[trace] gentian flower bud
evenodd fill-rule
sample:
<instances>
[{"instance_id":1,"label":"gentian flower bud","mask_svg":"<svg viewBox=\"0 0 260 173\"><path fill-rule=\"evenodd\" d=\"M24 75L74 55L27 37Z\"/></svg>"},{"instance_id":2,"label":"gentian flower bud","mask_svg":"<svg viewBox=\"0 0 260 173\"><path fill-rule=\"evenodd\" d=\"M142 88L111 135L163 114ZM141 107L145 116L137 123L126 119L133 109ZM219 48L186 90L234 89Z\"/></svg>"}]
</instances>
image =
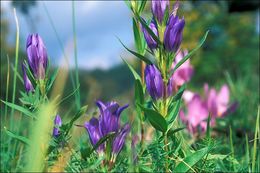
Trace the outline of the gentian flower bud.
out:
<instances>
[{"instance_id":1,"label":"gentian flower bud","mask_svg":"<svg viewBox=\"0 0 260 173\"><path fill-rule=\"evenodd\" d=\"M164 36L164 46L167 51L172 52L176 52L179 48L182 41L182 33L185 25L185 21L183 17L183 19L179 19L179 17L172 14L171 14L168 21L165 31Z\"/></svg>"},{"instance_id":2,"label":"gentian flower bud","mask_svg":"<svg viewBox=\"0 0 260 173\"><path fill-rule=\"evenodd\" d=\"M147 43L148 47L152 50L157 48L157 43L148 32L142 25L142 30L144 34L144 37ZM153 19L149 25L149 28L153 31L156 36L158 36L158 33L156 24L154 20Z\"/></svg>"},{"instance_id":3,"label":"gentian flower bud","mask_svg":"<svg viewBox=\"0 0 260 173\"><path fill-rule=\"evenodd\" d=\"M163 95L163 81L162 76L160 72L156 67L156 66L152 64L153 65L147 65L145 69L145 80L147 89L151 97L155 100L160 99Z\"/></svg>"},{"instance_id":4,"label":"gentian flower bud","mask_svg":"<svg viewBox=\"0 0 260 173\"><path fill-rule=\"evenodd\" d=\"M152 0L151 4L152 3L151 9L153 14L153 15L157 20L160 24L161 24L164 18L165 12L167 7L168 9L169 7L169 0Z\"/></svg>"},{"instance_id":5,"label":"gentian flower bud","mask_svg":"<svg viewBox=\"0 0 260 173\"><path fill-rule=\"evenodd\" d=\"M121 150L122 149L125 142L125 139L127 135L130 131L130 126L129 124L125 124L124 126L119 133L115 138L113 142L113 146L112 151L113 153L118 154Z\"/></svg>"},{"instance_id":6,"label":"gentian flower bud","mask_svg":"<svg viewBox=\"0 0 260 173\"><path fill-rule=\"evenodd\" d=\"M45 77L45 72L47 67L48 61L47 52L44 44L41 38L38 34L32 34L28 36L27 41L26 50L27 48L28 63L32 71L35 78L36 79L44 79Z\"/></svg>"},{"instance_id":7,"label":"gentian flower bud","mask_svg":"<svg viewBox=\"0 0 260 173\"><path fill-rule=\"evenodd\" d=\"M54 120L53 136L54 137L58 137L60 133L59 127L61 127L62 123L61 117L57 114Z\"/></svg>"},{"instance_id":8,"label":"gentian flower bud","mask_svg":"<svg viewBox=\"0 0 260 173\"><path fill-rule=\"evenodd\" d=\"M22 67L23 74L24 86L27 93L28 93L34 90L33 86L30 80L27 75L26 71L26 67L24 63L23 62Z\"/></svg>"}]
</instances>

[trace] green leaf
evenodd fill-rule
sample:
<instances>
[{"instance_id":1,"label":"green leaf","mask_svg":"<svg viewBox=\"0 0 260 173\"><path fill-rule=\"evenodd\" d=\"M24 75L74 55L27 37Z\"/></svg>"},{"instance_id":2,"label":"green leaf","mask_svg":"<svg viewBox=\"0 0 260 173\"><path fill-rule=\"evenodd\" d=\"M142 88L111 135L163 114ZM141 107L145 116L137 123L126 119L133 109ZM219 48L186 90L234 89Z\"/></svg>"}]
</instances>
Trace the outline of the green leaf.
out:
<instances>
[{"instance_id":1,"label":"green leaf","mask_svg":"<svg viewBox=\"0 0 260 173\"><path fill-rule=\"evenodd\" d=\"M108 140L114 138L114 137L116 133L114 132L110 132L112 133L109 133L103 137L97 142L95 146L93 146L93 147L87 154L86 152L86 157L89 157L90 155L91 154L101 145L107 141Z\"/></svg>"},{"instance_id":2,"label":"green leaf","mask_svg":"<svg viewBox=\"0 0 260 173\"><path fill-rule=\"evenodd\" d=\"M139 30L139 28L137 24L135 19L133 17L132 21L133 19L133 28L135 43L136 48L138 53L142 54L142 45L141 36Z\"/></svg>"},{"instance_id":3,"label":"green leaf","mask_svg":"<svg viewBox=\"0 0 260 173\"><path fill-rule=\"evenodd\" d=\"M125 60L121 57L124 62L128 67L132 73L135 79L136 80L137 80L141 81L141 77L140 76L130 64Z\"/></svg>"},{"instance_id":4,"label":"green leaf","mask_svg":"<svg viewBox=\"0 0 260 173\"><path fill-rule=\"evenodd\" d=\"M13 103L8 102L1 100L3 103L12 108L23 113L31 118L35 118L34 114L25 108L20 106Z\"/></svg>"},{"instance_id":5,"label":"green leaf","mask_svg":"<svg viewBox=\"0 0 260 173\"><path fill-rule=\"evenodd\" d=\"M167 126L168 126L166 121L163 116L159 113L155 111L152 109L146 108L139 104L140 108L144 111L145 116L146 116L153 127L158 130L164 133L167 131Z\"/></svg>"},{"instance_id":6,"label":"green leaf","mask_svg":"<svg viewBox=\"0 0 260 173\"><path fill-rule=\"evenodd\" d=\"M168 123L168 125L172 124L176 119L180 109L180 106L181 100L176 101L178 102L174 102L175 104L170 107L168 114L166 117L166 119Z\"/></svg>"},{"instance_id":7,"label":"green leaf","mask_svg":"<svg viewBox=\"0 0 260 173\"><path fill-rule=\"evenodd\" d=\"M17 135L10 131L5 127L4 128L4 129L7 135L24 143L28 145L30 145L30 140L28 138L21 136Z\"/></svg>"},{"instance_id":8,"label":"green leaf","mask_svg":"<svg viewBox=\"0 0 260 173\"><path fill-rule=\"evenodd\" d=\"M211 115L209 114L207 119L207 123L206 136L208 138L210 138L211 134L210 123L211 119Z\"/></svg>"},{"instance_id":9,"label":"green leaf","mask_svg":"<svg viewBox=\"0 0 260 173\"><path fill-rule=\"evenodd\" d=\"M180 127L182 128L178 128L173 130L169 130L167 134L167 136L169 136L173 135L173 134L178 132L186 128L187 127Z\"/></svg>"},{"instance_id":10,"label":"green leaf","mask_svg":"<svg viewBox=\"0 0 260 173\"><path fill-rule=\"evenodd\" d=\"M69 129L70 129L75 121L81 116L86 113L86 109L87 111L88 106L83 106L74 116L72 119L69 123Z\"/></svg>"},{"instance_id":11,"label":"green leaf","mask_svg":"<svg viewBox=\"0 0 260 173\"><path fill-rule=\"evenodd\" d=\"M138 104L143 105L144 103L144 95L143 88L141 84L141 81L139 80L135 80L135 100L136 110L138 115L141 119L145 118L142 116L142 111L140 107L139 108Z\"/></svg>"},{"instance_id":12,"label":"green leaf","mask_svg":"<svg viewBox=\"0 0 260 173\"><path fill-rule=\"evenodd\" d=\"M146 4L147 0L143 0L141 1L135 1L139 3L140 2L140 6L138 10L139 14L140 13L143 11Z\"/></svg>"},{"instance_id":13,"label":"green leaf","mask_svg":"<svg viewBox=\"0 0 260 173\"><path fill-rule=\"evenodd\" d=\"M124 45L119 38L119 42L123 45L123 47L138 58L148 64L153 64L151 60L148 58L136 52L131 50Z\"/></svg>"},{"instance_id":14,"label":"green leaf","mask_svg":"<svg viewBox=\"0 0 260 173\"><path fill-rule=\"evenodd\" d=\"M198 47L196 47L187 55L179 62L178 63L174 68L170 74L171 77L173 73L187 60L202 46L206 39L209 32L208 30L200 42L197 46Z\"/></svg>"},{"instance_id":15,"label":"green leaf","mask_svg":"<svg viewBox=\"0 0 260 173\"><path fill-rule=\"evenodd\" d=\"M199 150L195 152L190 155L189 155L180 162L176 167L174 171L175 172L180 172L184 173L187 172L198 162L209 152L209 147L205 147L205 148Z\"/></svg>"},{"instance_id":16,"label":"green leaf","mask_svg":"<svg viewBox=\"0 0 260 173\"><path fill-rule=\"evenodd\" d=\"M141 81L139 80L135 80L135 102L140 104L143 105L144 103L144 95L143 88L141 84Z\"/></svg>"},{"instance_id":17,"label":"green leaf","mask_svg":"<svg viewBox=\"0 0 260 173\"><path fill-rule=\"evenodd\" d=\"M52 86L57 76L59 70L57 69L56 69L50 78L47 83L46 91L48 92Z\"/></svg>"}]
</instances>

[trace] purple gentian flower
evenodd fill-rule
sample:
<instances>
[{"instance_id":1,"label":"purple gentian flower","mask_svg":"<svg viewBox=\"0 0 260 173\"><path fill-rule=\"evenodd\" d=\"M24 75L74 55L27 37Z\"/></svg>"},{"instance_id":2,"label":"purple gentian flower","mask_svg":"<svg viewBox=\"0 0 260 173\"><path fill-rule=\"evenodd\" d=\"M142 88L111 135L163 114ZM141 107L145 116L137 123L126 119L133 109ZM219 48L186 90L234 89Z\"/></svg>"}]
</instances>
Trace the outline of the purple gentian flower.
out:
<instances>
[{"instance_id":1,"label":"purple gentian flower","mask_svg":"<svg viewBox=\"0 0 260 173\"><path fill-rule=\"evenodd\" d=\"M120 115L124 109L125 109L129 106L127 105L120 107L117 102L112 102L104 103L100 101L97 101L96 103L99 109L100 113L99 119L93 118L88 122L85 123L85 127L87 130L92 145L95 146L98 141L103 137L109 133L113 132L117 133L113 141L113 151L115 151L115 153L119 153L123 146L126 136L129 132L131 127L127 124L124 125L122 129L120 126ZM103 143L97 150L97 152L101 153L105 150L105 146Z\"/></svg>"},{"instance_id":2,"label":"purple gentian flower","mask_svg":"<svg viewBox=\"0 0 260 173\"><path fill-rule=\"evenodd\" d=\"M34 90L34 88L30 80L27 75L26 71L26 67L24 63L23 62L22 67L23 74L24 86L27 93L28 93Z\"/></svg>"},{"instance_id":3,"label":"purple gentian flower","mask_svg":"<svg viewBox=\"0 0 260 173\"><path fill-rule=\"evenodd\" d=\"M169 0L152 0L151 4L152 2L152 4L151 8L153 15L157 20L160 24L161 24L164 18L165 12L168 7L169 9Z\"/></svg>"},{"instance_id":4,"label":"purple gentian flower","mask_svg":"<svg viewBox=\"0 0 260 173\"><path fill-rule=\"evenodd\" d=\"M119 153L121 150L125 142L125 139L127 135L130 131L130 126L129 124L125 124L124 126L119 133L115 138L113 142L113 145L112 152L116 154L120 154Z\"/></svg>"},{"instance_id":5,"label":"purple gentian flower","mask_svg":"<svg viewBox=\"0 0 260 173\"><path fill-rule=\"evenodd\" d=\"M163 89L164 83L163 85L163 80L162 76L160 72L155 65L151 64L153 65L147 65L145 69L145 79L147 90L152 98L155 100L160 99L163 95Z\"/></svg>"},{"instance_id":6,"label":"purple gentian flower","mask_svg":"<svg viewBox=\"0 0 260 173\"><path fill-rule=\"evenodd\" d=\"M185 24L185 21L183 17L183 19L179 19L179 17L174 15L175 14L171 14L168 21L165 31L164 36L164 46L167 51L172 52L176 52L179 48L182 41L182 35Z\"/></svg>"},{"instance_id":7,"label":"purple gentian flower","mask_svg":"<svg viewBox=\"0 0 260 173\"><path fill-rule=\"evenodd\" d=\"M43 79L45 78L45 74L48 62L47 52L44 44L41 38L38 34L32 34L28 36L27 41L26 48L28 59L28 63L32 71L35 78L36 79Z\"/></svg>"},{"instance_id":8,"label":"purple gentian flower","mask_svg":"<svg viewBox=\"0 0 260 173\"><path fill-rule=\"evenodd\" d=\"M148 32L141 24L142 28L142 30L144 34L144 37L147 43L148 47L152 50L157 48L157 43ZM149 25L149 27L153 32L156 36L158 36L158 32L156 24L154 20L153 19Z\"/></svg>"},{"instance_id":9,"label":"purple gentian flower","mask_svg":"<svg viewBox=\"0 0 260 173\"><path fill-rule=\"evenodd\" d=\"M61 127L62 123L61 117L60 117L58 113L55 117L54 122L53 135L54 137L58 137L60 133L59 127Z\"/></svg>"}]
</instances>

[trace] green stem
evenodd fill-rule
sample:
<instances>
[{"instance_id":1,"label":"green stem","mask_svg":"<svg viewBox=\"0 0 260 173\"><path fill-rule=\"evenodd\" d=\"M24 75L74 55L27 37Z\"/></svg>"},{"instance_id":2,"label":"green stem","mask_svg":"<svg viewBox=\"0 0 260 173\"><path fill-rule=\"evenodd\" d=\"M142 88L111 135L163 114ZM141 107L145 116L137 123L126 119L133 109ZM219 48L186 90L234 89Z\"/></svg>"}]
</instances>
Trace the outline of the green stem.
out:
<instances>
[{"instance_id":1,"label":"green stem","mask_svg":"<svg viewBox=\"0 0 260 173\"><path fill-rule=\"evenodd\" d=\"M75 70L76 86L77 88L79 85L79 81L78 66L77 51L77 46L76 31L75 15L75 4L73 0L72 3L72 11L73 17L72 15L73 27L74 47L74 53L75 65L76 69ZM76 104L78 109L80 109L80 90L77 90L76 97L77 95Z\"/></svg>"}]
</instances>

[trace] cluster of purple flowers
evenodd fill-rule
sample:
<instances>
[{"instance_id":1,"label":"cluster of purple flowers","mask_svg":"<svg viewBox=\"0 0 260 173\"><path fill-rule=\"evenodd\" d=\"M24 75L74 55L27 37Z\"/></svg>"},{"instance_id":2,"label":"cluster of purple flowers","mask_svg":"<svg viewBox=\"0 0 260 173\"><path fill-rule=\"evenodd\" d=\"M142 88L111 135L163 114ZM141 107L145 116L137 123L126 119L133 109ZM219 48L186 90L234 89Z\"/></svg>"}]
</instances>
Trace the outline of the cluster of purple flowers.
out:
<instances>
[{"instance_id":1,"label":"cluster of purple flowers","mask_svg":"<svg viewBox=\"0 0 260 173\"><path fill-rule=\"evenodd\" d=\"M100 139L108 134L112 132L113 132L117 133L113 140L112 145L112 155L117 155L121 150L125 142L126 137L130 130L130 126L128 123L124 124L121 128L120 123L120 116L123 110L127 108L128 106L129 105L125 105L121 107L120 107L118 103L111 101L113 102L104 103L100 101L97 101L96 103L98 107L100 112L99 119L92 117L90 121L85 123L85 127L87 130L92 145L95 146ZM99 153L103 153L108 145L104 144L103 144L98 147L97 152Z\"/></svg>"},{"instance_id":2,"label":"cluster of purple flowers","mask_svg":"<svg viewBox=\"0 0 260 173\"><path fill-rule=\"evenodd\" d=\"M186 55L187 55L187 51L183 52L179 49L182 41L182 35L185 24L184 18L181 19L176 15L179 4L180 3L176 2L172 11L169 15L169 4L170 4L168 0L162 0L155 1L155 0L150 3L152 3L152 8L153 18L149 26L149 27L154 33L163 43L163 49L170 54L175 57L174 62L172 62L172 68L174 68L179 61ZM191 76L192 76L193 70L188 61L175 71L168 81L167 85L167 89L164 89L164 85L165 75L163 78L161 71L163 67L158 67L153 64L146 66L145 73L145 78L147 90L154 101L160 99L164 96L170 97L175 91L177 91L179 86L183 85L185 82L189 81ZM158 48L158 44L145 28L146 27L142 27L145 39L149 48L153 51ZM166 62L169 60L163 60Z\"/></svg>"},{"instance_id":3,"label":"cluster of purple flowers","mask_svg":"<svg viewBox=\"0 0 260 173\"><path fill-rule=\"evenodd\" d=\"M169 14L169 4L170 4L168 0L154 0L150 3L152 3L152 7L153 19L149 25L150 29L154 32L155 35L159 37L163 37L163 44L166 51L171 52L176 52L179 48L182 41L182 33L185 25L185 21L184 18L180 19L176 14L176 10L178 9L178 2L175 4L174 9L169 16L168 21L167 19L165 29L162 33L159 29L160 28L164 25L165 25L164 21L167 11ZM152 37L144 27L142 27L142 28L148 47L152 50L156 49L158 46L158 44ZM164 36L160 36L160 34L162 35Z\"/></svg>"}]
</instances>

